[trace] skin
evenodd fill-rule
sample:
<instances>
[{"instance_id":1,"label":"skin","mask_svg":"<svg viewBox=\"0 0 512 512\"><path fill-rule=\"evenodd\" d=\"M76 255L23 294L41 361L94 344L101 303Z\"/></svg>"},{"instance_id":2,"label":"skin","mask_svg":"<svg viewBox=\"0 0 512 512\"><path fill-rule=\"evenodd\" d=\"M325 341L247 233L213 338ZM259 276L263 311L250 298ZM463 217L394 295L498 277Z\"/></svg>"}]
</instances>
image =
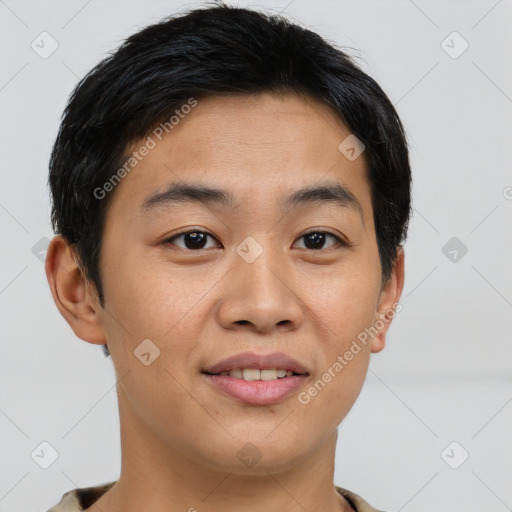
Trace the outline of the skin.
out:
<instances>
[{"instance_id":1,"label":"skin","mask_svg":"<svg viewBox=\"0 0 512 512\"><path fill-rule=\"evenodd\" d=\"M383 287L364 153L351 162L337 148L350 132L327 106L298 94L222 96L202 100L112 191L99 258L106 307L100 307L94 287L84 278L71 249L59 235L52 239L45 268L56 306L79 338L94 344L108 344L116 371L121 428L122 468L118 483L86 511L117 512L188 510L209 511L352 511L349 503L334 490L333 480L337 427L353 405L363 385L371 354L383 349L393 306L400 298L404 281L404 253L399 247L392 276ZM201 373L202 369L245 350L257 353L284 352L305 364L312 371L303 387L280 404L261 406L245 405L211 387ZM181 180L227 189L236 197L238 208L190 203L158 208L145 215L140 210L145 198ZM282 213L281 199L302 186L321 184L332 179L348 188L361 204L364 222L357 210L328 203L302 206ZM306 405L299 402L297 394L311 387L363 331L384 315L388 315L378 334ZM303 234L310 228L331 233L351 243L344 247L328 236L322 249L308 249ZM185 237L164 241L185 230L201 230L212 235L204 249L187 249ZM250 265L237 254L236 247L249 235L262 246L263 253ZM148 337L161 350L160 356L147 367L133 354L136 347ZM242 465L236 453L249 442L258 448L262 458L251 468Z\"/></svg>"}]
</instances>

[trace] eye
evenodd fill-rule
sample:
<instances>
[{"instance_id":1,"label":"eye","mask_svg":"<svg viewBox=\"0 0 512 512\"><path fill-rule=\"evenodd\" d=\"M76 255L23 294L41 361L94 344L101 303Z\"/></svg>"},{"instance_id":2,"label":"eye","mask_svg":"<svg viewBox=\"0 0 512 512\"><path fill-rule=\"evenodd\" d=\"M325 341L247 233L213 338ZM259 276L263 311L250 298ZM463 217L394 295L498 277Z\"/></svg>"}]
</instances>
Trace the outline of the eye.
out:
<instances>
[{"instance_id":1,"label":"eye","mask_svg":"<svg viewBox=\"0 0 512 512\"><path fill-rule=\"evenodd\" d=\"M170 238L165 240L164 243L169 243L175 245L184 249L193 250L199 250L207 248L212 248L207 246L208 242L208 238L214 239L214 237L208 233L203 231L197 230L189 230L175 235ZM182 238L183 245L174 242Z\"/></svg>"},{"instance_id":2,"label":"eye","mask_svg":"<svg viewBox=\"0 0 512 512\"><path fill-rule=\"evenodd\" d=\"M193 229L175 235L165 240L163 243L175 245L184 249L191 250L198 250L219 247L219 245L208 246L208 238L216 240L212 235L204 231ZM299 240L304 239L304 247L299 247L301 248L318 251L318 250L331 248L337 244L341 246L348 246L349 244L334 234L329 232L316 229L308 232L299 237ZM326 243L330 238L333 242L326 247ZM175 241L182 240L181 244Z\"/></svg>"},{"instance_id":3,"label":"eye","mask_svg":"<svg viewBox=\"0 0 512 512\"><path fill-rule=\"evenodd\" d=\"M349 246L346 242L339 237L329 232L317 230L312 230L300 236L299 240L305 239L304 240L305 249L316 250L330 248L337 243L341 246ZM329 238L334 240L335 243L332 243L326 247L325 246L326 240L330 239Z\"/></svg>"}]
</instances>

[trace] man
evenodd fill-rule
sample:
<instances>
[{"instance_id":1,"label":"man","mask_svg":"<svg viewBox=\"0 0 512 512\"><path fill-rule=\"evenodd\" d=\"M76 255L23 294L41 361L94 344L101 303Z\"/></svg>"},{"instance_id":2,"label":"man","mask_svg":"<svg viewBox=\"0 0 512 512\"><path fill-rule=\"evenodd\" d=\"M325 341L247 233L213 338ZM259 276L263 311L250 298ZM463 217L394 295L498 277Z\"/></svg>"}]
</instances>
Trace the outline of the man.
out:
<instances>
[{"instance_id":1,"label":"man","mask_svg":"<svg viewBox=\"0 0 512 512\"><path fill-rule=\"evenodd\" d=\"M363 385L371 354L384 349L387 330L398 308L404 281L404 243L410 212L411 177L406 140L398 115L381 88L343 53L317 35L280 17L220 4L175 16L135 33L79 83L69 100L51 157L52 221L57 234L47 251L46 272L56 306L80 339L106 347L116 370L121 430L121 474L117 481L69 491L51 512L220 511L375 511L365 500L333 483L337 428L354 403Z\"/></svg>"}]
</instances>

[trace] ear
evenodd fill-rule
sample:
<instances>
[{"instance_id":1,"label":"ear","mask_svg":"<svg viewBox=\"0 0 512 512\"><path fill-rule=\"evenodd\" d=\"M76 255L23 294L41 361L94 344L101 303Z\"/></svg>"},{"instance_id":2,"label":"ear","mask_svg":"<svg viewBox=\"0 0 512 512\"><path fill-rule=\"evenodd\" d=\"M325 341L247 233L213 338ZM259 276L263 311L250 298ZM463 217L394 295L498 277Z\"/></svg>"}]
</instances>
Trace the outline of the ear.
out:
<instances>
[{"instance_id":1,"label":"ear","mask_svg":"<svg viewBox=\"0 0 512 512\"><path fill-rule=\"evenodd\" d=\"M385 346L386 334L394 317L403 307L398 303L404 286L404 261L405 257L403 247L398 247L392 273L390 277L383 287L375 317L374 326L378 332L374 337L371 344L371 352L374 353L380 352Z\"/></svg>"},{"instance_id":2,"label":"ear","mask_svg":"<svg viewBox=\"0 0 512 512\"><path fill-rule=\"evenodd\" d=\"M101 322L101 309L95 288L85 277L82 271L77 264L73 250L61 236L54 236L48 248L45 264L46 274L53 298L57 307L76 335L83 340L95 344L106 344L106 339Z\"/></svg>"}]
</instances>

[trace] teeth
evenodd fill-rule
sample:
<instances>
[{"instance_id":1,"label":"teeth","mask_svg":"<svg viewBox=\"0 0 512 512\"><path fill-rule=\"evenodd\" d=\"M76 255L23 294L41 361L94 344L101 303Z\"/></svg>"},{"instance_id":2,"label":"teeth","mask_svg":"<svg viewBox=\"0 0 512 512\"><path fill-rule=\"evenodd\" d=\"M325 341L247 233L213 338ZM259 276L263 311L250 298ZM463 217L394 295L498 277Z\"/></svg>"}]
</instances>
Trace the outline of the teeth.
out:
<instances>
[{"instance_id":1,"label":"teeth","mask_svg":"<svg viewBox=\"0 0 512 512\"><path fill-rule=\"evenodd\" d=\"M243 369L243 376L244 380L249 381L260 380L260 370L258 369Z\"/></svg>"},{"instance_id":2,"label":"teeth","mask_svg":"<svg viewBox=\"0 0 512 512\"><path fill-rule=\"evenodd\" d=\"M245 368L247 369L234 369L230 371L225 371L220 373L221 376L229 376L235 378L243 379L247 381L263 380L266 381L274 380L286 377L289 377L293 375L293 371L289 370L281 369L265 369L261 370L257 369Z\"/></svg>"},{"instance_id":3,"label":"teeth","mask_svg":"<svg viewBox=\"0 0 512 512\"><path fill-rule=\"evenodd\" d=\"M274 369L263 369L265 370L260 370L260 374L261 380L273 380L277 379L277 371Z\"/></svg>"}]
</instances>

